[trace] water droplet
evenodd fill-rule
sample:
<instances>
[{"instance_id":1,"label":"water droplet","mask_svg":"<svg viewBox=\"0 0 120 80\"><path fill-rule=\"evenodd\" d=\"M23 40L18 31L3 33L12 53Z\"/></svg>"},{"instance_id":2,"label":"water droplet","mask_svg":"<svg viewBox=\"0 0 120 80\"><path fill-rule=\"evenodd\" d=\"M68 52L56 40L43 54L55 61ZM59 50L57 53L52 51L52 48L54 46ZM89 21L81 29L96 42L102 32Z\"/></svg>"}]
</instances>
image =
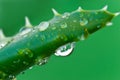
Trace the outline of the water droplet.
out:
<instances>
[{"instance_id":1,"label":"water droplet","mask_svg":"<svg viewBox=\"0 0 120 80\"><path fill-rule=\"evenodd\" d=\"M23 72L22 70L21 74L25 74L24 70Z\"/></svg>"},{"instance_id":2,"label":"water droplet","mask_svg":"<svg viewBox=\"0 0 120 80\"><path fill-rule=\"evenodd\" d=\"M73 51L74 47L74 43L71 43L64 45L60 47L55 51L55 55L58 56L66 56L71 55L69 54Z\"/></svg>"},{"instance_id":3,"label":"water droplet","mask_svg":"<svg viewBox=\"0 0 120 80\"><path fill-rule=\"evenodd\" d=\"M19 63L20 61L20 59L13 61L13 63Z\"/></svg>"},{"instance_id":4,"label":"water droplet","mask_svg":"<svg viewBox=\"0 0 120 80\"><path fill-rule=\"evenodd\" d=\"M40 38L43 42L45 40L45 36L43 35L41 35Z\"/></svg>"},{"instance_id":5,"label":"water droplet","mask_svg":"<svg viewBox=\"0 0 120 80\"><path fill-rule=\"evenodd\" d=\"M100 28L102 26L98 25L97 28Z\"/></svg>"},{"instance_id":6,"label":"water droplet","mask_svg":"<svg viewBox=\"0 0 120 80\"><path fill-rule=\"evenodd\" d=\"M33 53L30 51L27 52L26 50L25 54L29 56L31 59L33 57Z\"/></svg>"},{"instance_id":7,"label":"water droplet","mask_svg":"<svg viewBox=\"0 0 120 80\"><path fill-rule=\"evenodd\" d=\"M0 71L0 80L4 79L6 75L4 72Z\"/></svg>"},{"instance_id":8,"label":"water droplet","mask_svg":"<svg viewBox=\"0 0 120 80\"><path fill-rule=\"evenodd\" d=\"M25 61L23 61L23 64L28 65L29 63Z\"/></svg>"},{"instance_id":9,"label":"water droplet","mask_svg":"<svg viewBox=\"0 0 120 80\"><path fill-rule=\"evenodd\" d=\"M73 22L77 22L77 20L73 20Z\"/></svg>"},{"instance_id":10,"label":"water droplet","mask_svg":"<svg viewBox=\"0 0 120 80\"><path fill-rule=\"evenodd\" d=\"M62 17L63 18L64 18L68 19L70 15L71 14L67 12L63 14Z\"/></svg>"},{"instance_id":11,"label":"water droplet","mask_svg":"<svg viewBox=\"0 0 120 80\"><path fill-rule=\"evenodd\" d=\"M26 57L31 58L35 55L34 54L30 49L26 48L24 49L22 49L18 50L18 54L22 56L22 55Z\"/></svg>"},{"instance_id":12,"label":"water droplet","mask_svg":"<svg viewBox=\"0 0 120 80\"><path fill-rule=\"evenodd\" d=\"M84 18L82 19L80 19L80 25L83 26L87 25L88 24L88 20Z\"/></svg>"},{"instance_id":13,"label":"water droplet","mask_svg":"<svg viewBox=\"0 0 120 80\"><path fill-rule=\"evenodd\" d=\"M52 30L55 30L56 28L57 27L52 27Z\"/></svg>"},{"instance_id":14,"label":"water droplet","mask_svg":"<svg viewBox=\"0 0 120 80\"><path fill-rule=\"evenodd\" d=\"M65 23L64 22L61 26L61 28L67 28L67 24Z\"/></svg>"},{"instance_id":15,"label":"water droplet","mask_svg":"<svg viewBox=\"0 0 120 80\"><path fill-rule=\"evenodd\" d=\"M36 27L38 27L40 31L42 31L46 30L49 26L49 22L42 22Z\"/></svg>"},{"instance_id":16,"label":"water droplet","mask_svg":"<svg viewBox=\"0 0 120 80\"><path fill-rule=\"evenodd\" d=\"M14 80L15 78L15 76L13 75L9 75L9 79L11 80Z\"/></svg>"},{"instance_id":17,"label":"water droplet","mask_svg":"<svg viewBox=\"0 0 120 80\"><path fill-rule=\"evenodd\" d=\"M38 57L35 61L37 62L34 62L38 65L43 65L47 63L49 58L50 57L40 58Z\"/></svg>"},{"instance_id":18,"label":"water droplet","mask_svg":"<svg viewBox=\"0 0 120 80\"><path fill-rule=\"evenodd\" d=\"M20 29L19 34L21 36L26 34L32 31L32 28L24 27Z\"/></svg>"},{"instance_id":19,"label":"water droplet","mask_svg":"<svg viewBox=\"0 0 120 80\"><path fill-rule=\"evenodd\" d=\"M34 67L29 67L29 69L32 69Z\"/></svg>"}]
</instances>

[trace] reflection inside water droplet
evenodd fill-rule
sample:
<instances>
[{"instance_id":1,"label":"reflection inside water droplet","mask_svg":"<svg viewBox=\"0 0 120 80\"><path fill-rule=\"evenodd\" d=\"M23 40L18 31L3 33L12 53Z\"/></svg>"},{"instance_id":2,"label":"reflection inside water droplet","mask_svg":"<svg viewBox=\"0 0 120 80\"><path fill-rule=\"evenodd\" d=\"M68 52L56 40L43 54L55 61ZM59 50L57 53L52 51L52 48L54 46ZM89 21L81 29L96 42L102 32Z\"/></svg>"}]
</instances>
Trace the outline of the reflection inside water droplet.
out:
<instances>
[{"instance_id":1,"label":"reflection inside water droplet","mask_svg":"<svg viewBox=\"0 0 120 80\"><path fill-rule=\"evenodd\" d=\"M64 45L60 47L55 51L55 55L58 56L66 56L71 55L69 54L73 51L75 42L71 43Z\"/></svg>"}]
</instances>

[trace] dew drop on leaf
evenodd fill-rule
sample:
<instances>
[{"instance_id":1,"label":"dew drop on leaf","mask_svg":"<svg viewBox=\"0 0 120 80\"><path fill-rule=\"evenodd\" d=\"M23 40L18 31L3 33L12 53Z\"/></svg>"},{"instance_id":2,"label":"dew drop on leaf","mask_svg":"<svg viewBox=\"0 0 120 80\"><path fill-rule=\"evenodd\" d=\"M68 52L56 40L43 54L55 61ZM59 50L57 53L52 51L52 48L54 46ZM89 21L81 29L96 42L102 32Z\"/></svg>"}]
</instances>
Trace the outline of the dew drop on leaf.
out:
<instances>
[{"instance_id":1,"label":"dew drop on leaf","mask_svg":"<svg viewBox=\"0 0 120 80\"><path fill-rule=\"evenodd\" d=\"M42 22L36 27L39 28L40 31L42 31L46 30L49 26L49 22Z\"/></svg>"},{"instance_id":2,"label":"dew drop on leaf","mask_svg":"<svg viewBox=\"0 0 120 80\"><path fill-rule=\"evenodd\" d=\"M29 69L32 69L34 67L29 67Z\"/></svg>"},{"instance_id":3,"label":"dew drop on leaf","mask_svg":"<svg viewBox=\"0 0 120 80\"><path fill-rule=\"evenodd\" d=\"M60 47L55 51L55 55L58 56L66 56L70 55L70 52L71 54L74 48L74 44L76 43L72 42L74 43L69 43Z\"/></svg>"},{"instance_id":4,"label":"dew drop on leaf","mask_svg":"<svg viewBox=\"0 0 120 80\"><path fill-rule=\"evenodd\" d=\"M32 28L31 28L24 27L20 29L19 34L21 36L26 34L32 31Z\"/></svg>"},{"instance_id":5,"label":"dew drop on leaf","mask_svg":"<svg viewBox=\"0 0 120 80\"><path fill-rule=\"evenodd\" d=\"M49 57L41 58L38 57L36 60L35 64L39 65L40 66L46 64L48 61Z\"/></svg>"},{"instance_id":6,"label":"dew drop on leaf","mask_svg":"<svg viewBox=\"0 0 120 80\"><path fill-rule=\"evenodd\" d=\"M67 24L66 23L62 23L64 24L61 24L61 28L67 28Z\"/></svg>"},{"instance_id":7,"label":"dew drop on leaf","mask_svg":"<svg viewBox=\"0 0 120 80\"><path fill-rule=\"evenodd\" d=\"M83 26L87 25L88 24L88 20L84 18L80 19L80 25Z\"/></svg>"},{"instance_id":8,"label":"dew drop on leaf","mask_svg":"<svg viewBox=\"0 0 120 80\"><path fill-rule=\"evenodd\" d=\"M10 76L9 74L9 80L14 80L15 78L15 76L11 74Z\"/></svg>"}]
</instances>

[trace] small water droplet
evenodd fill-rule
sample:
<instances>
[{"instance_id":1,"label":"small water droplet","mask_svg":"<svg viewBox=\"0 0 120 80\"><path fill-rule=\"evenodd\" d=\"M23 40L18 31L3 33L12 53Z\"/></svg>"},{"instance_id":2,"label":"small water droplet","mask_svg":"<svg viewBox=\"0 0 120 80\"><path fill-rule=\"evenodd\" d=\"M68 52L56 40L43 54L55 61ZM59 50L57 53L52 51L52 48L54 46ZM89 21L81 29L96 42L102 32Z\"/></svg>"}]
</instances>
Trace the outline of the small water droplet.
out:
<instances>
[{"instance_id":1,"label":"small water droplet","mask_svg":"<svg viewBox=\"0 0 120 80\"><path fill-rule=\"evenodd\" d=\"M25 74L24 70L23 72L22 70L21 74Z\"/></svg>"},{"instance_id":2,"label":"small water droplet","mask_svg":"<svg viewBox=\"0 0 120 80\"><path fill-rule=\"evenodd\" d=\"M46 37L43 35L41 35L40 38L43 42L44 41Z\"/></svg>"},{"instance_id":3,"label":"small water droplet","mask_svg":"<svg viewBox=\"0 0 120 80\"><path fill-rule=\"evenodd\" d=\"M52 27L52 30L55 30L56 28L57 27Z\"/></svg>"},{"instance_id":4,"label":"small water droplet","mask_svg":"<svg viewBox=\"0 0 120 80\"><path fill-rule=\"evenodd\" d=\"M6 74L4 72L0 71L0 80L3 80L1 79L5 78Z\"/></svg>"},{"instance_id":5,"label":"small water droplet","mask_svg":"<svg viewBox=\"0 0 120 80\"><path fill-rule=\"evenodd\" d=\"M25 54L29 56L30 58L33 57L33 53L31 51L27 52L26 50Z\"/></svg>"},{"instance_id":6,"label":"small water droplet","mask_svg":"<svg viewBox=\"0 0 120 80\"><path fill-rule=\"evenodd\" d=\"M77 22L77 20L73 20L73 22Z\"/></svg>"},{"instance_id":7,"label":"small water droplet","mask_svg":"<svg viewBox=\"0 0 120 80\"><path fill-rule=\"evenodd\" d=\"M102 26L98 25L97 28L100 28Z\"/></svg>"},{"instance_id":8,"label":"small water droplet","mask_svg":"<svg viewBox=\"0 0 120 80\"><path fill-rule=\"evenodd\" d=\"M19 63L20 61L20 59L16 60L14 60L13 63Z\"/></svg>"},{"instance_id":9,"label":"small water droplet","mask_svg":"<svg viewBox=\"0 0 120 80\"><path fill-rule=\"evenodd\" d=\"M23 61L23 64L28 65L29 63L25 61Z\"/></svg>"},{"instance_id":10,"label":"small water droplet","mask_svg":"<svg viewBox=\"0 0 120 80\"><path fill-rule=\"evenodd\" d=\"M70 54L73 50L74 48L74 44L76 43L70 43L65 45L64 45L60 47L55 51L55 55L58 56L66 56L70 55Z\"/></svg>"},{"instance_id":11,"label":"small water droplet","mask_svg":"<svg viewBox=\"0 0 120 80\"><path fill-rule=\"evenodd\" d=\"M40 31L42 31L46 30L49 26L49 22L42 22L36 27L38 27Z\"/></svg>"},{"instance_id":12,"label":"small water droplet","mask_svg":"<svg viewBox=\"0 0 120 80\"><path fill-rule=\"evenodd\" d=\"M62 17L63 18L64 18L68 19L70 15L71 14L67 12L63 14Z\"/></svg>"},{"instance_id":13,"label":"small water droplet","mask_svg":"<svg viewBox=\"0 0 120 80\"><path fill-rule=\"evenodd\" d=\"M37 65L43 65L47 63L49 58L50 57L40 58L39 57L35 60Z\"/></svg>"},{"instance_id":14,"label":"small water droplet","mask_svg":"<svg viewBox=\"0 0 120 80\"><path fill-rule=\"evenodd\" d=\"M67 28L67 23L63 23L61 26L61 28Z\"/></svg>"},{"instance_id":15,"label":"small water droplet","mask_svg":"<svg viewBox=\"0 0 120 80\"><path fill-rule=\"evenodd\" d=\"M29 67L29 69L32 69L34 67Z\"/></svg>"},{"instance_id":16,"label":"small water droplet","mask_svg":"<svg viewBox=\"0 0 120 80\"><path fill-rule=\"evenodd\" d=\"M84 18L80 19L80 25L83 26L87 25L88 24L88 20Z\"/></svg>"},{"instance_id":17,"label":"small water droplet","mask_svg":"<svg viewBox=\"0 0 120 80\"><path fill-rule=\"evenodd\" d=\"M10 80L14 80L15 76L13 75L9 75L9 78Z\"/></svg>"}]
</instances>

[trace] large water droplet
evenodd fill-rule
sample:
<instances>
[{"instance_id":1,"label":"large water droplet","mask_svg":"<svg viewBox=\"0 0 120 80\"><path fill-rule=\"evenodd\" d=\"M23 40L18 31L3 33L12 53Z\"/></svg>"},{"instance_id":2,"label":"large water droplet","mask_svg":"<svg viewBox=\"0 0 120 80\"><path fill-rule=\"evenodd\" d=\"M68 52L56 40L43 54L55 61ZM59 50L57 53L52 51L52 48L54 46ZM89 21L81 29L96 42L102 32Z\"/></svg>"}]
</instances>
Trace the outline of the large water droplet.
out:
<instances>
[{"instance_id":1,"label":"large water droplet","mask_svg":"<svg viewBox=\"0 0 120 80\"><path fill-rule=\"evenodd\" d=\"M35 63L38 65L43 65L47 63L49 58L50 57L47 57L43 58L37 58Z\"/></svg>"},{"instance_id":2,"label":"large water droplet","mask_svg":"<svg viewBox=\"0 0 120 80\"><path fill-rule=\"evenodd\" d=\"M67 23L63 23L61 26L61 28L67 28Z\"/></svg>"},{"instance_id":3,"label":"large water droplet","mask_svg":"<svg viewBox=\"0 0 120 80\"><path fill-rule=\"evenodd\" d=\"M80 19L80 25L83 26L87 25L88 24L88 20L84 18Z\"/></svg>"},{"instance_id":4,"label":"large water droplet","mask_svg":"<svg viewBox=\"0 0 120 80\"><path fill-rule=\"evenodd\" d=\"M49 22L42 22L36 27L38 27L40 31L42 31L46 30L49 26Z\"/></svg>"},{"instance_id":5,"label":"large water droplet","mask_svg":"<svg viewBox=\"0 0 120 80\"><path fill-rule=\"evenodd\" d=\"M66 56L70 55L70 54L73 50L74 48L74 44L76 43L70 43L65 45L64 45L60 47L55 51L55 55L58 56Z\"/></svg>"},{"instance_id":6,"label":"large water droplet","mask_svg":"<svg viewBox=\"0 0 120 80\"><path fill-rule=\"evenodd\" d=\"M26 34L32 31L33 28L32 28L25 27L21 28L19 32L19 36L21 36Z\"/></svg>"}]
</instances>

